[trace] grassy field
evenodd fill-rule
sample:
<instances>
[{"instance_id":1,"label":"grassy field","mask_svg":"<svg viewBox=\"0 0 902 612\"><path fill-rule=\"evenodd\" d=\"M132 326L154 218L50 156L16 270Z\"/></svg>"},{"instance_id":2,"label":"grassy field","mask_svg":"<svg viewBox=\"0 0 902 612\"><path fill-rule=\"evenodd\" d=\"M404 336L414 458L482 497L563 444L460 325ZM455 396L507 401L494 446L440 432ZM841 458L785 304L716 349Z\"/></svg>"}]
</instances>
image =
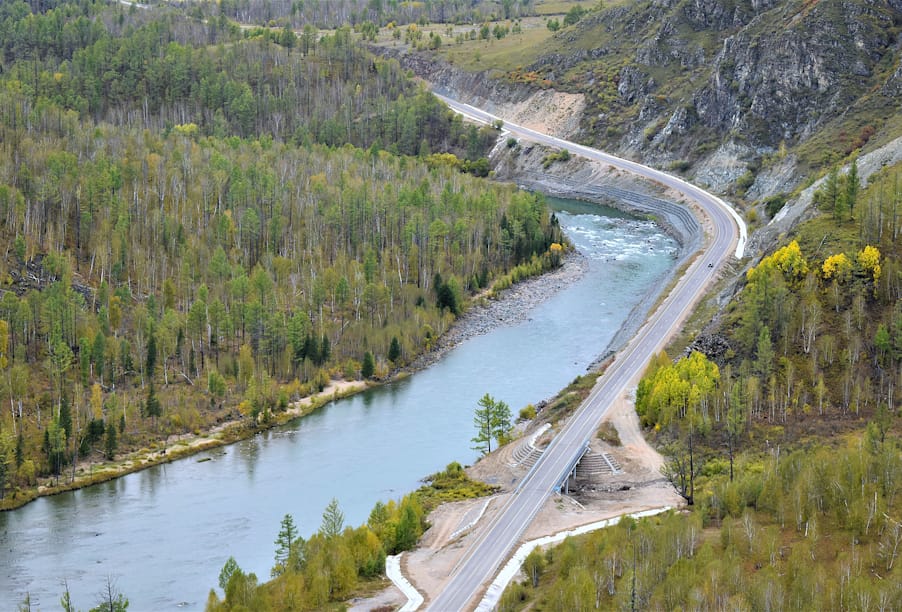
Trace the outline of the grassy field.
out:
<instances>
[{"instance_id":1,"label":"grassy field","mask_svg":"<svg viewBox=\"0 0 902 612\"><path fill-rule=\"evenodd\" d=\"M545 43L555 35L548 27L548 22L553 19L561 22L565 14L576 5L588 10L598 5L598 0L581 0L577 1L555 0L546 2L538 1L535 6L536 15L516 20L500 20L491 22L460 25L445 24L403 25L381 29L376 37L379 44L403 47L431 48L439 55L454 65L469 71L479 71L493 69L505 72L513 71L529 65L550 49ZM496 25L508 32L499 39L495 34ZM442 43L430 46L430 40L437 35ZM488 26L488 38L481 35ZM625 0L614 0L613 4L620 3ZM606 2L604 6L611 6L612 2Z\"/></svg>"}]
</instances>

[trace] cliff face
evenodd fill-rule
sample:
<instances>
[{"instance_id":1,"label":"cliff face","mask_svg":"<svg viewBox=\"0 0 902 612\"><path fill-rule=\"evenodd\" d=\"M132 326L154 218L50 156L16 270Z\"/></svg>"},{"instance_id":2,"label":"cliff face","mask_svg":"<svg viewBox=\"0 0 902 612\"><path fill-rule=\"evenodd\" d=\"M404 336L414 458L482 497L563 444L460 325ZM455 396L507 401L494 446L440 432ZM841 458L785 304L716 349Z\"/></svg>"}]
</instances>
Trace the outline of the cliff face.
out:
<instances>
[{"instance_id":1,"label":"cliff face","mask_svg":"<svg viewBox=\"0 0 902 612\"><path fill-rule=\"evenodd\" d=\"M798 150L803 167L841 158L873 138L882 142L902 132L899 95L902 91L900 27L902 23L902 0L652 0L595 13L555 37L555 48L530 66L562 88L585 91L588 105L582 121L582 135L596 144L661 165L674 164L687 169L702 181L722 189L751 169L756 170L779 150ZM565 48L581 49L568 55Z\"/></svg>"},{"instance_id":2,"label":"cliff face","mask_svg":"<svg viewBox=\"0 0 902 612\"><path fill-rule=\"evenodd\" d=\"M794 10L785 7L775 8L725 38L721 48L713 59L708 83L692 95L692 104L702 124L720 131L740 130L754 137L758 143L772 146L782 140L799 140L811 135L824 121L836 116L854 104L871 86L881 84L880 65L886 55L893 55L895 19L902 17L880 3L823 2ZM787 24L778 30L771 28L775 20Z\"/></svg>"},{"instance_id":3,"label":"cliff face","mask_svg":"<svg viewBox=\"0 0 902 612\"><path fill-rule=\"evenodd\" d=\"M795 188L809 172L841 160L855 150L870 150L902 135L902 0L650 0L594 11L545 43L526 70L536 73L557 91L583 96L570 121L560 124L556 133L662 167L679 169L701 184L752 201ZM455 96L517 121L509 111L518 104L539 108L543 102L536 90L499 71L468 75L436 60L414 55L399 57L403 64Z\"/></svg>"}]
</instances>

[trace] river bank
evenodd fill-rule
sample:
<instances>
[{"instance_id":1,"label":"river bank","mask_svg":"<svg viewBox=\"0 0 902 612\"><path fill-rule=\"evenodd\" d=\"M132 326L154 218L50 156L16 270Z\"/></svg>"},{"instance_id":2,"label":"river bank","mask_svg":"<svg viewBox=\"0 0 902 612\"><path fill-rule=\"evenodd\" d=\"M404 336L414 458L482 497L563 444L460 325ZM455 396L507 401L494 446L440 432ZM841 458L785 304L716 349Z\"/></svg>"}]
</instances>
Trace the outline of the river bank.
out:
<instances>
[{"instance_id":1,"label":"river bank","mask_svg":"<svg viewBox=\"0 0 902 612\"><path fill-rule=\"evenodd\" d=\"M267 423L253 426L246 420L230 420L198 433L173 434L151 446L127 453L112 461L92 460L81 463L76 467L73 479L71 471L55 476L41 479L36 488L4 499L5 504L0 511L10 511L21 507L41 497L60 494L116 479L142 470L197 454L204 451L234 443L309 414L328 403L358 393L369 386L366 381L335 380L321 392L301 399L293 403L283 412L274 413ZM66 483L58 480L70 478Z\"/></svg>"},{"instance_id":2,"label":"river bank","mask_svg":"<svg viewBox=\"0 0 902 612\"><path fill-rule=\"evenodd\" d=\"M334 380L323 392L294 401L286 411L272 413L269 421L253 424L246 419L231 420L202 431L171 436L153 445L128 453L113 461L93 460L82 463L72 472L41 480L36 488L10 495L0 502L1 510L14 510L40 497L76 490L199 453L214 448L232 444L307 415L330 402L356 394L372 386L391 383L435 364L450 351L468 339L488 333L500 327L513 325L527 318L531 310L583 276L589 266L585 256L575 251L567 252L561 267L536 277L528 278L496 294L490 291L485 296L477 297L430 349L382 380L368 381ZM681 247L677 261L661 284L669 283L676 270L701 241L699 226L692 227L693 216L684 208L660 198L642 193L632 180L578 158L556 169L554 174L536 171L537 159L543 149L536 147L521 152L514 160L504 157L497 159L498 177L556 196L612 205L631 214L648 215L648 202L641 198L654 198L654 203L665 203L656 211L655 220L675 238ZM608 346L601 348L597 358L589 369L594 369L641 325L657 294L652 289L635 306ZM603 183L623 185L618 192L625 197L618 201L602 187Z\"/></svg>"},{"instance_id":3,"label":"river bank","mask_svg":"<svg viewBox=\"0 0 902 612\"><path fill-rule=\"evenodd\" d=\"M531 310L583 276L587 270L588 263L584 255L573 250L565 256L561 266L542 275L525 279L492 297L477 297L470 306L438 340L432 350L419 356L401 371L403 376L428 367L438 361L449 351L470 338L488 333L501 326L513 325L527 319Z\"/></svg>"},{"instance_id":4,"label":"river bank","mask_svg":"<svg viewBox=\"0 0 902 612\"><path fill-rule=\"evenodd\" d=\"M230 420L199 432L172 435L151 446L127 453L112 461L96 459L80 463L73 474L70 470L57 477L41 478L36 488L17 492L0 501L0 511L15 510L41 497L60 494L119 478L138 471L191 456L215 448L235 443L307 415L331 402L354 395L373 386L391 383L432 365L459 344L472 337L488 333L502 325L513 325L528 316L529 311L581 277L587 269L586 257L576 252L569 252L559 268L536 277L528 278L491 297L477 297L428 351L418 356L409 364L393 372L383 380L364 381L334 380L321 392L295 401L284 412L273 412L267 421L253 424L246 419Z\"/></svg>"},{"instance_id":5,"label":"river bank","mask_svg":"<svg viewBox=\"0 0 902 612\"><path fill-rule=\"evenodd\" d=\"M305 535L314 532L329 501L337 497L349 525L365 523L375 501L394 499L418 487L424 475L441 470L452 461L471 465L478 456L471 448L473 406L488 392L516 409L552 396L583 373L638 301L672 265L678 248L655 224L587 203L549 201L569 238L588 263L588 271L553 295L538 289L530 297L536 304L519 324L503 325L461 343L433 365L390 384L374 385L339 402L330 402L285 426L257 432L248 439L63 495L42 498L15 513L0 513L0 558L9 570L0 574L0 608L12 609L26 592L43 607L59 600L59 582L77 583L76 601L90 601L95 588L111 574L140 609L170 609L184 601L183 609L200 610L226 559L232 555L244 570L267 575L273 562L270 547L283 515L290 512ZM140 561L128 554L142 549Z\"/></svg>"}]
</instances>

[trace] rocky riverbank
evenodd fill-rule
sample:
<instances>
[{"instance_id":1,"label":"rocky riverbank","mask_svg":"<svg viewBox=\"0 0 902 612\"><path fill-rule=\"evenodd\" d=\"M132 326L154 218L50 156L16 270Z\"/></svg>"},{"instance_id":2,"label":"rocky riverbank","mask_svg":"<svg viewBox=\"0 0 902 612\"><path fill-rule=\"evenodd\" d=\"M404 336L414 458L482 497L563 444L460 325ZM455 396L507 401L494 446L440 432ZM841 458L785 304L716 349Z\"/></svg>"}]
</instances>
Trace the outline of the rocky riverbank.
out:
<instances>
[{"instance_id":1,"label":"rocky riverbank","mask_svg":"<svg viewBox=\"0 0 902 612\"><path fill-rule=\"evenodd\" d=\"M415 359L405 370L412 371L423 369L440 360L446 353L466 340L472 337L485 334L500 326L517 324L528 317L531 310L583 276L588 268L588 262L585 256L577 252L571 252L565 258L562 266L550 272L524 280L505 290L493 298L485 297L477 298L465 312L458 318L447 332L440 337L433 349Z\"/></svg>"}]
</instances>

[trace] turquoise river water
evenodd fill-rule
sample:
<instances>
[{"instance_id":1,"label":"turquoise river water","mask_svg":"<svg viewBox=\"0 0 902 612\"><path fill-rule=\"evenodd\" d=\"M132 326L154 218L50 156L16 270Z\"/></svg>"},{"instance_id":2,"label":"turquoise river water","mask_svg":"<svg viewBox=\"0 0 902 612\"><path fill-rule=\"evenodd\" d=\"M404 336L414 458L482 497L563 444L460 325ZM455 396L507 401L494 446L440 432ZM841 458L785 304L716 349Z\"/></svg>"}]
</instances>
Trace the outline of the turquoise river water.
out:
<instances>
[{"instance_id":1,"label":"turquoise river water","mask_svg":"<svg viewBox=\"0 0 902 612\"><path fill-rule=\"evenodd\" d=\"M220 569L230 555L262 580L268 579L281 517L290 512L304 536L318 529L323 509L333 497L338 499L348 525L362 524L376 501L397 498L419 486L420 479L454 461L472 463L473 408L485 392L509 403L515 414L523 406L551 397L585 369L603 352L638 301L660 281L676 260L677 244L651 222L636 219L609 208L571 201L550 200L568 236L590 260L587 274L532 310L522 322L467 340L430 367L406 379L333 403L312 415L238 443L78 491L40 499L14 512L0 513L0 610L14 610L29 592L33 609L56 610L66 581L78 608L92 608L108 578L131 600L130 610L202 610L210 589L216 586Z\"/></svg>"}]
</instances>

